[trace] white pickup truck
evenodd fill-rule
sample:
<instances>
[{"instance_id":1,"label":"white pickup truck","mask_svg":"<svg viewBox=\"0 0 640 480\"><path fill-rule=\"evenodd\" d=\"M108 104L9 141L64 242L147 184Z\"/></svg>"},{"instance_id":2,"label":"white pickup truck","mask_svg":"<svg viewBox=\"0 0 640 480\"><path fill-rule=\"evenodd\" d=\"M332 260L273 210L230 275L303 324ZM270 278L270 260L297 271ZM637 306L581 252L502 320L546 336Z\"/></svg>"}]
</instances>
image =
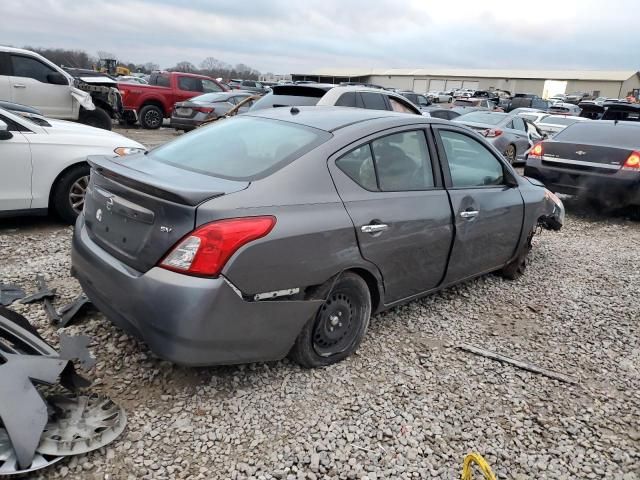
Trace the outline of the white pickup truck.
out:
<instances>
[{"instance_id":1,"label":"white pickup truck","mask_svg":"<svg viewBox=\"0 0 640 480\"><path fill-rule=\"evenodd\" d=\"M117 116L118 108L122 108L121 98L115 81L106 76L83 76L75 77L37 53L27 50L0 46L0 99L12 102L31 106L41 111L45 117L77 121L91 126L111 130L112 118Z\"/></svg>"}]
</instances>

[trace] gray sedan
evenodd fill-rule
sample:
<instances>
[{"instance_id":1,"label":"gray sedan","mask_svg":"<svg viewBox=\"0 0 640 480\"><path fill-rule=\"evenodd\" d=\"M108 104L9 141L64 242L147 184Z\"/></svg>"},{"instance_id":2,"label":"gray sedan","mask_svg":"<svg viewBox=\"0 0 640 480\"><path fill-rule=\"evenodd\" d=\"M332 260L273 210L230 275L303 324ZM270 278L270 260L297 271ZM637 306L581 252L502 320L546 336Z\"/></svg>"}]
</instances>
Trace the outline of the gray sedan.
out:
<instances>
[{"instance_id":1,"label":"gray sedan","mask_svg":"<svg viewBox=\"0 0 640 480\"><path fill-rule=\"evenodd\" d=\"M287 355L305 367L320 367L342 360L356 350L364 337L372 314L480 275L497 271L512 280L523 274L533 235L538 225L556 229L562 226L564 211L561 202L538 182L519 176L495 148L480 135L448 121L386 111L338 107L287 107L260 110L205 126L142 155L89 157L92 171L83 214L78 219L73 237L72 269L89 298L111 321L143 340L161 357L187 366L278 360Z\"/></svg>"},{"instance_id":2,"label":"gray sedan","mask_svg":"<svg viewBox=\"0 0 640 480\"><path fill-rule=\"evenodd\" d=\"M462 115L452 121L461 123L477 131L488 139L507 159L512 164L518 161L524 161L526 153L533 143L528 135L525 123L521 117L505 113L476 111Z\"/></svg>"},{"instance_id":3,"label":"gray sedan","mask_svg":"<svg viewBox=\"0 0 640 480\"><path fill-rule=\"evenodd\" d=\"M234 90L230 92L222 92L208 93L194 97L188 100L176 103L172 112L170 122L170 126L178 130L191 130L206 122L216 119L223 116L243 101L256 93ZM253 102L247 102L239 108L238 113L244 113L252 106Z\"/></svg>"}]
</instances>

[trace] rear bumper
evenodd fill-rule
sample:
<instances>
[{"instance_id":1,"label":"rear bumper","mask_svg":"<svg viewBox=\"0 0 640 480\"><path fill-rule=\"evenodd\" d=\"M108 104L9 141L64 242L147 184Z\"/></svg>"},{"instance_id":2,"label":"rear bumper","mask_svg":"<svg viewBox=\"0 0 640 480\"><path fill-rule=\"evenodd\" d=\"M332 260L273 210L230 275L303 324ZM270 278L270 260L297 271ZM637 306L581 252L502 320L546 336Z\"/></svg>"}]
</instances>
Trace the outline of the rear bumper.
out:
<instances>
[{"instance_id":1,"label":"rear bumper","mask_svg":"<svg viewBox=\"0 0 640 480\"><path fill-rule=\"evenodd\" d=\"M528 158L523 175L539 180L551 191L564 194L590 196L611 195L624 198L627 203L640 204L640 173L631 171L620 170L610 174L580 171L576 169L557 166L547 166L539 159Z\"/></svg>"},{"instance_id":2,"label":"rear bumper","mask_svg":"<svg viewBox=\"0 0 640 480\"><path fill-rule=\"evenodd\" d=\"M191 366L243 363L281 359L287 354L304 324L313 316L322 302L317 300L301 301L245 301L224 278L203 278L187 276L156 267L145 273L137 272L110 255L91 240L87 232L81 215L77 222L72 244L72 270L90 299L114 324L144 341L155 354L174 363Z\"/></svg>"},{"instance_id":3,"label":"rear bumper","mask_svg":"<svg viewBox=\"0 0 640 480\"><path fill-rule=\"evenodd\" d=\"M173 117L173 115L170 119L170 128L191 130L201 125L205 121L200 119L194 118L189 118Z\"/></svg>"}]
</instances>

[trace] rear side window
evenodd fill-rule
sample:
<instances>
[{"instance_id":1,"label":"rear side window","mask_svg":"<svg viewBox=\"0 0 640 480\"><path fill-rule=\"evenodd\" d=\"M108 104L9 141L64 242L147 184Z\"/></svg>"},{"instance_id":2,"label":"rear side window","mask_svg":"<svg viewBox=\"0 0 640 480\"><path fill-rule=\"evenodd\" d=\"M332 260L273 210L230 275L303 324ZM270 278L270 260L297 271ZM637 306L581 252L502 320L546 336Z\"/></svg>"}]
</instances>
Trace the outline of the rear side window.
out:
<instances>
[{"instance_id":1,"label":"rear side window","mask_svg":"<svg viewBox=\"0 0 640 480\"><path fill-rule=\"evenodd\" d=\"M13 69L13 76L20 77L25 77L34 79L43 83L48 83L47 75L54 72L55 70L41 62L33 58L15 55L10 56Z\"/></svg>"},{"instance_id":2,"label":"rear side window","mask_svg":"<svg viewBox=\"0 0 640 480\"><path fill-rule=\"evenodd\" d=\"M389 97L388 99L390 103L392 110L396 112L407 113L416 113L411 109L399 101L393 98Z\"/></svg>"},{"instance_id":3,"label":"rear side window","mask_svg":"<svg viewBox=\"0 0 640 480\"><path fill-rule=\"evenodd\" d=\"M352 107L357 107L359 102L357 100L357 92L348 92L341 95L337 101L335 105L337 106Z\"/></svg>"},{"instance_id":4,"label":"rear side window","mask_svg":"<svg viewBox=\"0 0 640 480\"><path fill-rule=\"evenodd\" d=\"M526 128L523 120L519 117L515 117L513 120L513 128L525 132L526 130Z\"/></svg>"},{"instance_id":5,"label":"rear side window","mask_svg":"<svg viewBox=\"0 0 640 480\"><path fill-rule=\"evenodd\" d=\"M366 144L350 152L336 161L336 165L348 176L362 187L368 190L373 191L378 190L372 153L370 145Z\"/></svg>"},{"instance_id":6,"label":"rear side window","mask_svg":"<svg viewBox=\"0 0 640 480\"><path fill-rule=\"evenodd\" d=\"M362 92L360 93L364 106L364 108L368 109L379 110L388 110L387 105L385 101L384 96L381 94L370 92Z\"/></svg>"},{"instance_id":7,"label":"rear side window","mask_svg":"<svg viewBox=\"0 0 640 480\"><path fill-rule=\"evenodd\" d=\"M253 81L243 81L242 84L243 86L252 87L256 87L256 83Z\"/></svg>"},{"instance_id":8,"label":"rear side window","mask_svg":"<svg viewBox=\"0 0 640 480\"><path fill-rule=\"evenodd\" d=\"M595 144L609 145L636 150L640 148L640 128L633 125L625 125L624 123L612 124L603 123L600 121L583 121L574 123L561 131L554 136L554 141L559 141L572 143Z\"/></svg>"},{"instance_id":9,"label":"rear side window","mask_svg":"<svg viewBox=\"0 0 640 480\"><path fill-rule=\"evenodd\" d=\"M191 134L182 136L173 141L155 149L148 154L152 159L166 163L179 168L218 177L237 180L254 180L268 175L329 139L331 135L327 132L287 122L249 117L239 117L215 123L208 127L200 128Z\"/></svg>"},{"instance_id":10,"label":"rear side window","mask_svg":"<svg viewBox=\"0 0 640 480\"><path fill-rule=\"evenodd\" d=\"M463 188L502 185L504 176L502 165L486 147L476 140L457 132L441 130L440 135L444 148L452 179L452 187L457 188Z\"/></svg>"}]
</instances>

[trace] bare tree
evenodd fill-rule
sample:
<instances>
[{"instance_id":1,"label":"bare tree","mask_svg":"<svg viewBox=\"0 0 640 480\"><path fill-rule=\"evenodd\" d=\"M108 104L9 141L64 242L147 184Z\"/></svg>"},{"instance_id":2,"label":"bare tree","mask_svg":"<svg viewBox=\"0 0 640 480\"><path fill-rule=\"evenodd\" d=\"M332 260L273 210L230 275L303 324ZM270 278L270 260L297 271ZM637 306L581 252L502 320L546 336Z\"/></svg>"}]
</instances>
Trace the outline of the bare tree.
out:
<instances>
[{"instance_id":1,"label":"bare tree","mask_svg":"<svg viewBox=\"0 0 640 480\"><path fill-rule=\"evenodd\" d=\"M179 62L172 68L169 70L187 73L192 73L196 71L197 70L195 66L190 62L186 61L183 61Z\"/></svg>"}]
</instances>

